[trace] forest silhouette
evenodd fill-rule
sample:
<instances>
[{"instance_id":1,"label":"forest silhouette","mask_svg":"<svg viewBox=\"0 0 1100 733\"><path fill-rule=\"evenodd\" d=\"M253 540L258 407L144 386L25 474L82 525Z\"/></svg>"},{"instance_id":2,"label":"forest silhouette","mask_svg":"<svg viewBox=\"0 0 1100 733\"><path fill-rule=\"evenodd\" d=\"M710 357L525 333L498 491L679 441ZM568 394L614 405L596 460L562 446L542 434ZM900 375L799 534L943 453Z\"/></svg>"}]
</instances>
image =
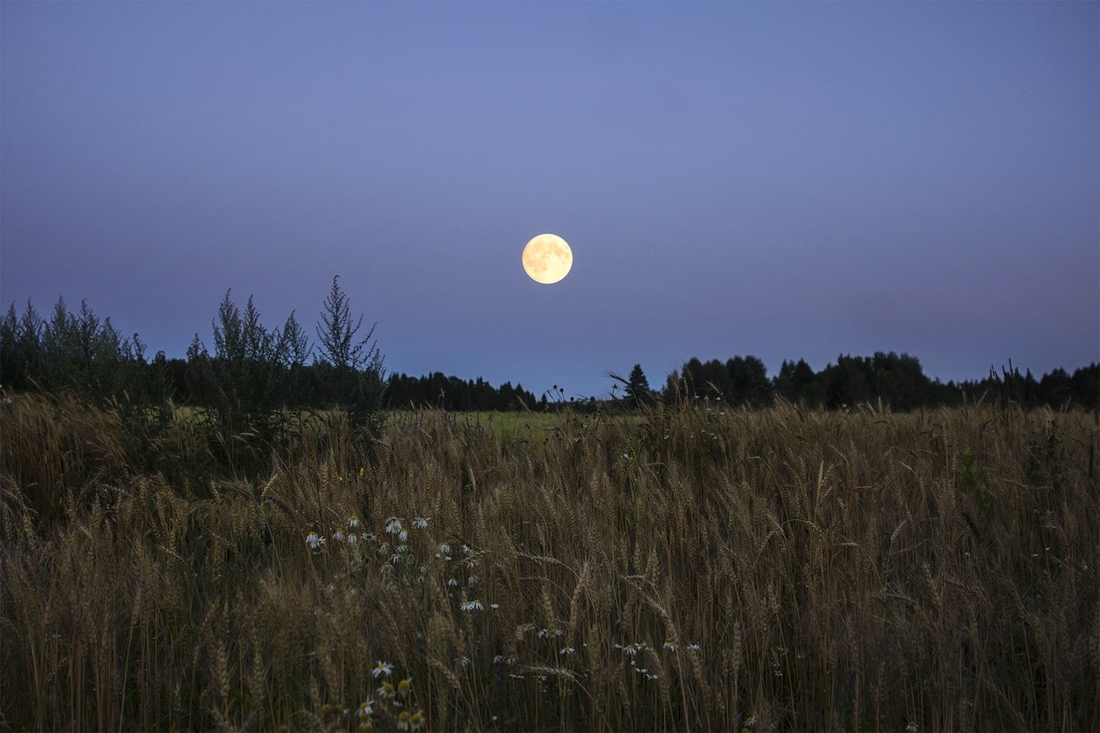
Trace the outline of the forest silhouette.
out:
<instances>
[{"instance_id":1,"label":"forest silhouette","mask_svg":"<svg viewBox=\"0 0 1100 733\"><path fill-rule=\"evenodd\" d=\"M314 342L292 312L281 328L267 329L250 297L242 312L227 291L212 322L213 354L196 332L185 358L169 358L160 350L151 359L138 334L125 338L108 318L101 319L85 302L73 313L61 297L47 316L40 314L29 300L20 314L13 303L0 320L0 384L7 390L53 393L68 391L94 401L122 401L138 406L173 403L223 409L225 420L233 420L232 411L251 416L283 408L347 407L365 423L381 410L431 407L454 411L554 410L569 405L586 410L598 402L593 396L568 396L557 385L539 396L509 381L496 387L481 378L465 379L437 372L417 377L399 373L385 375L382 354L371 340L373 328L360 337L362 317L354 318L336 277L323 307ZM1100 364L1094 363L1070 373L1060 367L1039 378L1008 363L979 379L944 383L925 374L917 356L879 351L868 357L843 354L817 372L802 359L782 362L778 373L770 377L761 359L751 355L704 361L692 356L664 379L662 388L655 391L638 363L626 379L611 373L611 401L629 407L661 401L671 405L686 400L705 400L739 407L766 408L779 399L816 408L844 409L863 404L880 405L895 411L954 406L986 400L1015 403L1026 409L1080 407L1096 410L1100 404Z\"/></svg>"}]
</instances>

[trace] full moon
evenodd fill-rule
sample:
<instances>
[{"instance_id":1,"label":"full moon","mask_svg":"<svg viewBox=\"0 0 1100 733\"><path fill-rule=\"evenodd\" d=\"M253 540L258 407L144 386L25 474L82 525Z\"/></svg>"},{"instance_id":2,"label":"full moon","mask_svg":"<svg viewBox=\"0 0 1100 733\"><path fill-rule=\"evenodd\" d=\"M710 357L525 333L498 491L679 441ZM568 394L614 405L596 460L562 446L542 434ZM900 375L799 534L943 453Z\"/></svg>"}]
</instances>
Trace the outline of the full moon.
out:
<instances>
[{"instance_id":1,"label":"full moon","mask_svg":"<svg viewBox=\"0 0 1100 733\"><path fill-rule=\"evenodd\" d=\"M564 239L554 234L545 233L532 238L526 245L522 254L522 261L525 272L535 281L544 284L554 284L564 279L571 269L573 258L571 249Z\"/></svg>"}]
</instances>

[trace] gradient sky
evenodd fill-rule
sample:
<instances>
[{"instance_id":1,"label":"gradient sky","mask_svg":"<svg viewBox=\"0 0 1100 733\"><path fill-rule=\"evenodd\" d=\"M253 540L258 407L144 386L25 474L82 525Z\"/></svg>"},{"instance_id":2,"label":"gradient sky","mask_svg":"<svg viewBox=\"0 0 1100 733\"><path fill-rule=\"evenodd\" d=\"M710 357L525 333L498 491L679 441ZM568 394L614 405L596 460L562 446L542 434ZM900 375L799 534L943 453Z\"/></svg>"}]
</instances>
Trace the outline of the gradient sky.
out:
<instances>
[{"instance_id":1,"label":"gradient sky","mask_svg":"<svg viewBox=\"0 0 1100 733\"><path fill-rule=\"evenodd\" d=\"M978 378L1009 360L1038 374L1100 361L1100 4L1078 3L228 3L30 3L0 2L0 298L21 311L28 297L45 313L61 294L75 311L82 299L126 334L138 332L150 349L181 357L195 333L212 349L211 322L228 287L241 308L252 294L267 327L280 327L292 309L312 334L334 274L374 332L389 371L518 382L538 396L556 382L570 395L604 395L613 384L606 375L641 363L654 387L687 359L757 355L774 376L783 360L803 358L818 370L842 353L910 352L942 380ZM542 231L564 236L576 256L571 275L554 286L536 285L521 270L522 246Z\"/></svg>"}]
</instances>

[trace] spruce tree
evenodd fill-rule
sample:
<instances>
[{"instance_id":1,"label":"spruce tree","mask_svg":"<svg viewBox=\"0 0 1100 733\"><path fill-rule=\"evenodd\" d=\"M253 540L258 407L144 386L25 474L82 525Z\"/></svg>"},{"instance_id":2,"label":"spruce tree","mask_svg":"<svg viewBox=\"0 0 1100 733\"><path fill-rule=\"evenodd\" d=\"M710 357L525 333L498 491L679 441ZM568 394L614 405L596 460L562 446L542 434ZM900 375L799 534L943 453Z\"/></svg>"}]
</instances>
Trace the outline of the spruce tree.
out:
<instances>
[{"instance_id":1,"label":"spruce tree","mask_svg":"<svg viewBox=\"0 0 1100 733\"><path fill-rule=\"evenodd\" d=\"M362 324L363 316L356 319L351 315L350 302L339 286L339 276L334 276L329 295L324 302L321 323L317 323L317 334L320 341L316 365L322 386L322 395L327 405L346 409L352 428L374 430L381 425L380 411L384 390L382 357L376 345L370 341L374 330L373 325L360 340L356 338Z\"/></svg>"},{"instance_id":2,"label":"spruce tree","mask_svg":"<svg viewBox=\"0 0 1100 733\"><path fill-rule=\"evenodd\" d=\"M639 407L650 403L652 399L652 391L640 364L635 364L630 373L627 381L626 390L627 399L633 407Z\"/></svg>"}]
</instances>

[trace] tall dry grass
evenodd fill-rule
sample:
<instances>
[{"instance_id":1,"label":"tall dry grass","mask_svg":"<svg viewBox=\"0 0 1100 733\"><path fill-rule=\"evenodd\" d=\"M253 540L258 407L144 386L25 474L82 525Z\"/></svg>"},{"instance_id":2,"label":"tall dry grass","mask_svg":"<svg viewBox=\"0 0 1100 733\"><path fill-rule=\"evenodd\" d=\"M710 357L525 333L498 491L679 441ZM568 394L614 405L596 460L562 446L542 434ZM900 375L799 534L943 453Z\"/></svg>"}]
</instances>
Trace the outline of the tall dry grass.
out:
<instances>
[{"instance_id":1,"label":"tall dry grass","mask_svg":"<svg viewBox=\"0 0 1100 733\"><path fill-rule=\"evenodd\" d=\"M165 730L170 729L337 730L415 728L434 730L815 730L1100 730L1100 482L1095 464L1097 415L977 408L909 414L808 412L786 404L769 411L655 410L639 418L568 415L552 430L533 425L503 438L490 424L431 412L399 415L374 447L357 445L334 419L327 434L266 474L182 487L135 452L141 444L113 415L75 404L19 396L1 407L0 726L11 729Z\"/></svg>"}]
</instances>

